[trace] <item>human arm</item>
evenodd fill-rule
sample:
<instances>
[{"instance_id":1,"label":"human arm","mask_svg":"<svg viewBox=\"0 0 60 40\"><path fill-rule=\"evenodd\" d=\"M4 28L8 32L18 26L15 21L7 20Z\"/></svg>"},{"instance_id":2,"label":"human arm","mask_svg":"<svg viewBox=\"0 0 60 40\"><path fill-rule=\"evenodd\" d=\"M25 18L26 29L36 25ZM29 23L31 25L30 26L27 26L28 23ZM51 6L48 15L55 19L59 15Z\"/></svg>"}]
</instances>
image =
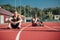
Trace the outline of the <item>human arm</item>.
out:
<instances>
[{"instance_id":1,"label":"human arm","mask_svg":"<svg viewBox=\"0 0 60 40\"><path fill-rule=\"evenodd\" d=\"M21 17L19 17L19 20L14 23L17 23L22 22L23 21Z\"/></svg>"},{"instance_id":2,"label":"human arm","mask_svg":"<svg viewBox=\"0 0 60 40\"><path fill-rule=\"evenodd\" d=\"M14 24L13 20L12 22L12 17L10 17L9 20L9 22Z\"/></svg>"}]
</instances>

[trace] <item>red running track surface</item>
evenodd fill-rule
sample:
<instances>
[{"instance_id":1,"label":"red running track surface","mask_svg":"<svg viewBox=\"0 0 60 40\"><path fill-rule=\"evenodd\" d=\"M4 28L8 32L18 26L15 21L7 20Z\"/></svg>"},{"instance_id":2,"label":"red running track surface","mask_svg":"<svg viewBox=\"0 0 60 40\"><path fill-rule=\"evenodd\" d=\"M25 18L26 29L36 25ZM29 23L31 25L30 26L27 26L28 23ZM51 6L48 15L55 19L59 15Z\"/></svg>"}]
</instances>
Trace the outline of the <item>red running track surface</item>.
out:
<instances>
[{"instance_id":1,"label":"red running track surface","mask_svg":"<svg viewBox=\"0 0 60 40\"><path fill-rule=\"evenodd\" d=\"M20 40L60 40L60 22L44 22L44 27L38 26L34 26L36 27L31 26L31 23L27 22L28 23L22 23L21 27L22 26L23 27L20 29L6 29L8 25L9 24L0 24L0 40L16 40L16 37L19 32L20 30L21 32L22 33L18 36L20 36L19 39ZM24 29L22 32L21 29L23 29L24 28L26 29ZM25 28L25 27L26 27L28 28Z\"/></svg>"}]
</instances>

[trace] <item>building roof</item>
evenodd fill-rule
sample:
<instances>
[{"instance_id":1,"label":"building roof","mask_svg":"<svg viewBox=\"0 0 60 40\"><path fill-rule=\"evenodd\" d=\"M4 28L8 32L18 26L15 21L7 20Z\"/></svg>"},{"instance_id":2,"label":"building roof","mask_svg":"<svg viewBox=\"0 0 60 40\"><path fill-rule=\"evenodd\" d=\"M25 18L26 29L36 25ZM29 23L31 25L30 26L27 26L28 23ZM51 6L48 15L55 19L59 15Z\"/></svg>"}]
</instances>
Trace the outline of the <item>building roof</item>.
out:
<instances>
[{"instance_id":1,"label":"building roof","mask_svg":"<svg viewBox=\"0 0 60 40\"><path fill-rule=\"evenodd\" d=\"M9 15L7 16L12 16L14 14L0 7L0 14Z\"/></svg>"}]
</instances>

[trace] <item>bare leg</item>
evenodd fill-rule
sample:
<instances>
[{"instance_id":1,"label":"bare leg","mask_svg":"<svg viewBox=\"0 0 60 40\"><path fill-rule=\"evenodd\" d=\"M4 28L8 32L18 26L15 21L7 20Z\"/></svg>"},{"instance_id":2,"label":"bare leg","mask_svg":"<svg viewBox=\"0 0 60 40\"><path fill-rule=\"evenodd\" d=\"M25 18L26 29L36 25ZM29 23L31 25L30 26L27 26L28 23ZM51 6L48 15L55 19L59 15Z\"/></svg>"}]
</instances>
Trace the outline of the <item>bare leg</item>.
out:
<instances>
[{"instance_id":1,"label":"bare leg","mask_svg":"<svg viewBox=\"0 0 60 40\"><path fill-rule=\"evenodd\" d=\"M43 21L41 24L40 22L40 26L44 26Z\"/></svg>"},{"instance_id":2,"label":"bare leg","mask_svg":"<svg viewBox=\"0 0 60 40\"><path fill-rule=\"evenodd\" d=\"M43 26L44 26L44 24L41 20L39 23L38 21L38 25Z\"/></svg>"},{"instance_id":3,"label":"bare leg","mask_svg":"<svg viewBox=\"0 0 60 40\"><path fill-rule=\"evenodd\" d=\"M8 27L10 30L11 26L11 23L8 23Z\"/></svg>"},{"instance_id":4,"label":"bare leg","mask_svg":"<svg viewBox=\"0 0 60 40\"><path fill-rule=\"evenodd\" d=\"M8 27L10 30L11 26L10 20L13 18L9 17L8 20Z\"/></svg>"},{"instance_id":5,"label":"bare leg","mask_svg":"<svg viewBox=\"0 0 60 40\"><path fill-rule=\"evenodd\" d=\"M18 27L21 28L21 23L19 23Z\"/></svg>"},{"instance_id":6,"label":"bare leg","mask_svg":"<svg viewBox=\"0 0 60 40\"><path fill-rule=\"evenodd\" d=\"M21 28L21 24L22 20L20 20L18 27Z\"/></svg>"}]
</instances>

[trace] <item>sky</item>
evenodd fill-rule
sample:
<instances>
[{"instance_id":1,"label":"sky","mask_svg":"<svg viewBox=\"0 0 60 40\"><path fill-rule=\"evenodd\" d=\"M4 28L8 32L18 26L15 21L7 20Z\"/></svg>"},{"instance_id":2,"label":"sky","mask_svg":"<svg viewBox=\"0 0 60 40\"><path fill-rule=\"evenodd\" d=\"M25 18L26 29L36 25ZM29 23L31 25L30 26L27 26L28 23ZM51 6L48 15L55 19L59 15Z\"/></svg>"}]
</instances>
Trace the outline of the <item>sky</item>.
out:
<instances>
[{"instance_id":1,"label":"sky","mask_svg":"<svg viewBox=\"0 0 60 40\"><path fill-rule=\"evenodd\" d=\"M13 6L20 6L20 5L24 6L28 5L32 7L36 7L41 9L53 7L60 7L60 0L0 0L0 5L9 4Z\"/></svg>"}]
</instances>

